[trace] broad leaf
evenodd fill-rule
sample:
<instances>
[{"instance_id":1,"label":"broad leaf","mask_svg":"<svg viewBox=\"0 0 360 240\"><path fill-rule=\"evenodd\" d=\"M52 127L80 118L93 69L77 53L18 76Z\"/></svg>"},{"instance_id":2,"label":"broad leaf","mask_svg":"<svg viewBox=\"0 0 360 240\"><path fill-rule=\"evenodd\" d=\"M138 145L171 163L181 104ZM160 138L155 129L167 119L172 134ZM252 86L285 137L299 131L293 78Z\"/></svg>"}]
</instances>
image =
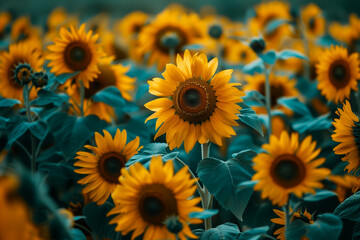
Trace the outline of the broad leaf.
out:
<instances>
[{"instance_id":1,"label":"broad leaf","mask_svg":"<svg viewBox=\"0 0 360 240\"><path fill-rule=\"evenodd\" d=\"M220 225L215 228L212 228L202 233L200 240L232 240L237 239L237 237L241 234L237 225L232 223L226 223L221 225Z\"/></svg>"},{"instance_id":2,"label":"broad leaf","mask_svg":"<svg viewBox=\"0 0 360 240\"><path fill-rule=\"evenodd\" d=\"M240 114L238 114L239 118L239 121L247 125L255 130L262 136L263 136L263 131L260 120L259 120L258 116L255 111L243 102L239 103L239 105L243 108L240 110Z\"/></svg>"},{"instance_id":3,"label":"broad leaf","mask_svg":"<svg viewBox=\"0 0 360 240\"><path fill-rule=\"evenodd\" d=\"M115 107L120 107L124 105L125 105L126 102L122 96L121 93L117 87L113 86L110 86L98 92L93 96L92 95L92 100L95 102L102 102L110 106Z\"/></svg>"}]
</instances>

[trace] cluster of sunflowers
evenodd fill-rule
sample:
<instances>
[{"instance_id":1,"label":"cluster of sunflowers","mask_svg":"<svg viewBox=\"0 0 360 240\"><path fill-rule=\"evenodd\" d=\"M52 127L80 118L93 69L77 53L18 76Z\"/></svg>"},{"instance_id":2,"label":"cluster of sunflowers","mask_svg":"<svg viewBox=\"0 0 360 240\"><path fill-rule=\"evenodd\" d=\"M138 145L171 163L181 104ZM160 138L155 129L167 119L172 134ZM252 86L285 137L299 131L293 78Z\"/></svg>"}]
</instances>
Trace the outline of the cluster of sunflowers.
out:
<instances>
[{"instance_id":1,"label":"cluster of sunflowers","mask_svg":"<svg viewBox=\"0 0 360 240\"><path fill-rule=\"evenodd\" d=\"M274 1L257 4L239 23L218 15L209 6L198 14L179 5L171 5L155 16L133 11L119 20L100 14L84 22L62 8L55 9L41 26L33 26L29 18L12 16L8 11L0 14L0 240L53 239L136 239L155 240L198 239L202 240L289 239L356 239L360 237L360 181L359 177L360 159L360 104L357 81L360 77L358 49L360 45L360 19L352 13L346 26L336 22L327 23L324 12L313 3L298 10L291 9L287 2Z\"/></svg>"}]
</instances>

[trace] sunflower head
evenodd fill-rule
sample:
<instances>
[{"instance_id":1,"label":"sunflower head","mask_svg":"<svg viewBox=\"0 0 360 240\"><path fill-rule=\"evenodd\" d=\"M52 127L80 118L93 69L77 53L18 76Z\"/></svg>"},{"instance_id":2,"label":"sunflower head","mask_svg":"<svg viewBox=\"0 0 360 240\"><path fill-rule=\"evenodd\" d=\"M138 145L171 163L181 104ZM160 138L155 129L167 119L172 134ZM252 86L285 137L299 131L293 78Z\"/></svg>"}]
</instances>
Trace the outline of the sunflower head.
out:
<instances>
[{"instance_id":1,"label":"sunflower head","mask_svg":"<svg viewBox=\"0 0 360 240\"><path fill-rule=\"evenodd\" d=\"M356 53L354 53L349 56L346 48L340 47L338 46L332 47L326 51L319 60L319 63L316 65L317 71L318 88L321 92L329 101L333 101L336 103L343 102L344 99L349 97L351 90L358 91L357 81L360 77L359 61L358 60L359 55Z\"/></svg>"},{"instance_id":2,"label":"sunflower head","mask_svg":"<svg viewBox=\"0 0 360 240\"><path fill-rule=\"evenodd\" d=\"M33 83L35 87L40 88L46 86L48 82L49 78L46 72L42 71L38 72L35 72L32 76L32 83Z\"/></svg>"},{"instance_id":3,"label":"sunflower head","mask_svg":"<svg viewBox=\"0 0 360 240\"><path fill-rule=\"evenodd\" d=\"M157 117L156 128L160 128L154 138L166 133L166 139L170 148L179 147L184 142L185 151L188 152L193 148L196 142L203 144L209 140L221 146L223 137L229 137L236 134L232 128L238 124L235 121L238 117L240 106L236 104L242 101L241 97L245 94L234 86L241 84L228 83L231 77L232 70L224 70L214 75L218 64L217 57L208 62L205 54L196 54L191 56L189 51L186 51L183 59L179 54L177 57L177 66L172 64L167 64L166 69L163 74L165 79L155 78L148 82L150 86L149 92L159 98L145 104L145 107L155 112L146 121Z\"/></svg>"},{"instance_id":4,"label":"sunflower head","mask_svg":"<svg viewBox=\"0 0 360 240\"><path fill-rule=\"evenodd\" d=\"M229 40L225 42L224 49L224 59L228 61L233 64L243 64L243 65L247 64L251 62L257 58L256 53L248 46L244 44L239 41L233 40Z\"/></svg>"},{"instance_id":5,"label":"sunflower head","mask_svg":"<svg viewBox=\"0 0 360 240\"><path fill-rule=\"evenodd\" d=\"M126 162L142 148L139 145L139 138L137 137L126 145L127 135L126 130L121 131L118 129L114 138L104 129L104 136L96 132L95 137L96 146L87 145L83 146L93 152L83 151L79 151L76 156L77 162L73 165L81 168L73 170L77 173L87 175L77 182L83 185L87 185L83 190L84 195L85 194L89 193L90 198L99 205L103 204L107 199L118 183L118 180L121 174L121 170L125 165Z\"/></svg>"},{"instance_id":6,"label":"sunflower head","mask_svg":"<svg viewBox=\"0 0 360 240\"><path fill-rule=\"evenodd\" d=\"M310 37L312 38L320 36L325 33L325 19L322 15L322 12L320 8L315 4L314 3L310 3L302 10L301 14L302 20L305 26L306 34Z\"/></svg>"},{"instance_id":7,"label":"sunflower head","mask_svg":"<svg viewBox=\"0 0 360 240\"><path fill-rule=\"evenodd\" d=\"M330 173L330 170L325 168L317 168L326 160L323 158L316 159L320 152L320 149L315 150L316 142L312 142L311 136L307 137L299 144L298 134L293 132L290 136L286 131L283 131L280 137L271 136L269 144L265 144L261 147L267 152L260 153L253 159L254 165L253 167L256 172L252 179L258 181L254 188L256 190L262 190L261 194L262 198L269 198L273 204L281 206L285 205L291 193L299 197L308 192L313 193L315 192L314 188L322 188L323 184L319 181L323 179Z\"/></svg>"},{"instance_id":8,"label":"sunflower head","mask_svg":"<svg viewBox=\"0 0 360 240\"><path fill-rule=\"evenodd\" d=\"M336 186L335 192L337 193L339 201L342 202L347 198L354 194L359 188L360 186L360 179L357 177L350 175L339 176L337 175L332 175L330 176L329 177L329 181L330 180L337 185Z\"/></svg>"},{"instance_id":9,"label":"sunflower head","mask_svg":"<svg viewBox=\"0 0 360 240\"><path fill-rule=\"evenodd\" d=\"M70 73L79 72L76 77L77 80L82 80L86 88L88 88L91 81L98 75L99 71L97 64L100 62L100 58L104 55L97 42L98 35L92 35L92 31L85 32L85 24L82 24L78 30L71 25L70 31L63 27L60 30L60 37L54 40L54 44L47 47L50 52L46 58L50 61L48 65L51 69L51 71L57 75L65 73Z\"/></svg>"},{"instance_id":10,"label":"sunflower head","mask_svg":"<svg viewBox=\"0 0 360 240\"><path fill-rule=\"evenodd\" d=\"M30 82L32 78L33 70L29 64L25 63L20 63L18 64L17 64L14 71L14 75L13 77L18 84L22 86L29 83Z\"/></svg>"},{"instance_id":11,"label":"sunflower head","mask_svg":"<svg viewBox=\"0 0 360 240\"><path fill-rule=\"evenodd\" d=\"M143 240L160 239L175 239L174 233L177 232L180 239L186 239L186 237L197 238L191 231L188 225L192 223L201 223L202 221L198 219L191 219L188 215L192 212L202 211L203 210L195 205L200 202L200 198L192 196L196 190L195 179L191 179L187 166L183 168L174 175L173 163L171 160L163 164L161 156L156 156L152 158L149 171L143 167L140 163L136 163L127 169L123 169L119 179L120 183L116 188L112 195L115 206L107 215L117 215L110 223L117 224L116 230L126 234L132 231L132 240L143 233Z\"/></svg>"},{"instance_id":12,"label":"sunflower head","mask_svg":"<svg viewBox=\"0 0 360 240\"><path fill-rule=\"evenodd\" d=\"M121 36L130 41L134 39L138 34L140 31L146 24L149 18L149 17L146 13L139 11L134 11L123 18L117 23L115 25L115 30L119 32Z\"/></svg>"},{"instance_id":13,"label":"sunflower head","mask_svg":"<svg viewBox=\"0 0 360 240\"><path fill-rule=\"evenodd\" d=\"M349 46L352 46L360 37L360 32L353 28L355 27L351 25L343 25L337 22L334 22L330 24L329 29L329 34L335 39L341 42L345 43Z\"/></svg>"}]
</instances>

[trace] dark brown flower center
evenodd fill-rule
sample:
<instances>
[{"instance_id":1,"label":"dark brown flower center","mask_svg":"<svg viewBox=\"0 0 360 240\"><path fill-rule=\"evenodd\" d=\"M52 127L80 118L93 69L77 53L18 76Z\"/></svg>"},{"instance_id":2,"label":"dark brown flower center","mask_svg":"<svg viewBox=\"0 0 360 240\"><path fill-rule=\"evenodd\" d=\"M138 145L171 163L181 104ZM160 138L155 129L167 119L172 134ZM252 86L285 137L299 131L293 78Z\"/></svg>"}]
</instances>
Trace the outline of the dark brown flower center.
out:
<instances>
[{"instance_id":1,"label":"dark brown flower center","mask_svg":"<svg viewBox=\"0 0 360 240\"><path fill-rule=\"evenodd\" d=\"M308 25L310 30L313 31L315 30L316 24L316 19L317 18L313 17L309 19Z\"/></svg>"},{"instance_id":2,"label":"dark brown flower center","mask_svg":"<svg viewBox=\"0 0 360 240\"><path fill-rule=\"evenodd\" d=\"M116 77L113 70L110 65L98 65L100 73L99 74L93 81L89 83L89 88L85 89L85 98L89 99L90 98L96 93L101 90L109 86L117 85L116 84Z\"/></svg>"},{"instance_id":3,"label":"dark brown flower center","mask_svg":"<svg viewBox=\"0 0 360 240\"><path fill-rule=\"evenodd\" d=\"M241 60L246 60L247 56L247 52L244 50L240 52L240 56Z\"/></svg>"},{"instance_id":4,"label":"dark brown flower center","mask_svg":"<svg viewBox=\"0 0 360 240\"><path fill-rule=\"evenodd\" d=\"M87 68L90 63L92 59L92 53L90 49L85 42L76 41L69 44L66 48L64 52L64 57L65 63L71 70L76 71L81 71L87 69Z\"/></svg>"},{"instance_id":5,"label":"dark brown flower center","mask_svg":"<svg viewBox=\"0 0 360 240\"><path fill-rule=\"evenodd\" d=\"M145 185L141 190L139 196L139 206L138 204L140 214L143 219L150 224L157 225L163 225L163 221L165 220L167 216L177 215L177 203L174 195L172 191L163 185L155 183L153 184Z\"/></svg>"},{"instance_id":6,"label":"dark brown flower center","mask_svg":"<svg viewBox=\"0 0 360 240\"><path fill-rule=\"evenodd\" d=\"M271 99L271 106L272 108L276 106L277 104L277 100L285 95L285 92L283 86L279 85L270 85ZM265 95L265 81L260 87L259 91L264 97Z\"/></svg>"},{"instance_id":7,"label":"dark brown flower center","mask_svg":"<svg viewBox=\"0 0 360 240\"><path fill-rule=\"evenodd\" d=\"M178 43L176 47L175 48L175 53L179 53L182 52L182 47L188 43L188 40L186 35L181 29L171 26L169 26L162 29L157 33L156 40L155 44L159 50L166 54L169 54L170 52L170 48L164 44L164 37L168 35L175 35L177 38Z\"/></svg>"},{"instance_id":8,"label":"dark brown flower center","mask_svg":"<svg viewBox=\"0 0 360 240\"><path fill-rule=\"evenodd\" d=\"M297 156L288 154L284 154L277 157L273 162L270 170L270 174L275 183L279 185L284 188L291 188L296 186L300 184L305 179L306 169L304 164Z\"/></svg>"},{"instance_id":9,"label":"dark brown flower center","mask_svg":"<svg viewBox=\"0 0 360 240\"><path fill-rule=\"evenodd\" d=\"M107 153L101 157L99 162L98 164L98 168L99 172L102 177L102 178L111 183L119 183L118 178L120 177L121 173L121 169L125 166L126 160L124 156L122 154L114 152L110 152L112 153Z\"/></svg>"},{"instance_id":10,"label":"dark brown flower center","mask_svg":"<svg viewBox=\"0 0 360 240\"><path fill-rule=\"evenodd\" d=\"M199 79L192 78L180 83L176 89L173 96L174 107L177 113L182 119L196 124L208 120L213 113L216 106L216 98L215 93L209 83Z\"/></svg>"},{"instance_id":11,"label":"dark brown flower center","mask_svg":"<svg viewBox=\"0 0 360 240\"><path fill-rule=\"evenodd\" d=\"M346 61L342 60L338 60L336 61L330 65L329 72L329 78L331 83L335 88L339 89L343 88L347 86L349 82L351 77L350 68L349 64Z\"/></svg>"}]
</instances>

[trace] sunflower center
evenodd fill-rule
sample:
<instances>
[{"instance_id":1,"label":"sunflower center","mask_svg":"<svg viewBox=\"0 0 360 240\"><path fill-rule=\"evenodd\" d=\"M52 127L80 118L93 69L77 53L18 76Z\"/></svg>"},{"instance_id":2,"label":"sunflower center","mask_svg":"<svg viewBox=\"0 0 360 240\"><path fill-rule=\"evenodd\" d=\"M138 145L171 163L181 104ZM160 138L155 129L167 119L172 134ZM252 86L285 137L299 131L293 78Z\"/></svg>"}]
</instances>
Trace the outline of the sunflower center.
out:
<instances>
[{"instance_id":1,"label":"sunflower center","mask_svg":"<svg viewBox=\"0 0 360 240\"><path fill-rule=\"evenodd\" d=\"M181 48L188 42L186 35L181 29L174 27L170 26L162 29L156 34L156 39L155 43L157 48L161 51L166 54L169 54L171 49L175 49L175 53L182 52Z\"/></svg>"},{"instance_id":2,"label":"sunflower center","mask_svg":"<svg viewBox=\"0 0 360 240\"><path fill-rule=\"evenodd\" d=\"M176 89L173 96L174 107L177 113L182 119L196 124L208 120L213 113L216 106L216 98L215 93L209 83L206 82L200 79L192 78L180 83Z\"/></svg>"},{"instance_id":3,"label":"sunflower center","mask_svg":"<svg viewBox=\"0 0 360 240\"><path fill-rule=\"evenodd\" d=\"M81 71L86 69L90 63L92 58L92 54L90 49L85 43L78 41L69 44L66 48L64 52L64 57L65 63L68 67L74 71Z\"/></svg>"},{"instance_id":4,"label":"sunflower center","mask_svg":"<svg viewBox=\"0 0 360 240\"><path fill-rule=\"evenodd\" d=\"M271 106L272 108L276 106L277 104L277 100L282 97L283 97L285 93L283 87L280 85L270 85L270 90L271 94L270 99L271 97ZM265 96L265 83L262 83L264 84L260 86L259 92L264 96Z\"/></svg>"},{"instance_id":5,"label":"sunflower center","mask_svg":"<svg viewBox=\"0 0 360 240\"><path fill-rule=\"evenodd\" d=\"M329 78L332 85L338 89L340 89L348 85L351 75L350 77L350 72L349 65L343 60L338 60L331 64L329 71Z\"/></svg>"},{"instance_id":6,"label":"sunflower center","mask_svg":"<svg viewBox=\"0 0 360 240\"><path fill-rule=\"evenodd\" d=\"M352 128L352 133L354 137L354 139L358 149L359 154L360 152L360 121L354 121L354 126Z\"/></svg>"},{"instance_id":7,"label":"sunflower center","mask_svg":"<svg viewBox=\"0 0 360 240\"><path fill-rule=\"evenodd\" d=\"M168 217L166 216L177 215L177 204L176 200L172 191L163 185L155 183L156 184L152 184L146 185L141 189L139 199L138 205L140 214L143 219L150 224L157 225L163 225L164 220Z\"/></svg>"},{"instance_id":8,"label":"sunflower center","mask_svg":"<svg viewBox=\"0 0 360 240\"><path fill-rule=\"evenodd\" d=\"M116 77L113 70L110 65L98 65L100 73L99 74L93 81L89 83L89 88L85 89L85 98L87 99L91 98L94 94L103 89L109 86L113 86L116 85Z\"/></svg>"},{"instance_id":9,"label":"sunflower center","mask_svg":"<svg viewBox=\"0 0 360 240\"><path fill-rule=\"evenodd\" d=\"M216 24L214 24L210 26L208 32L211 37L215 39L219 39L222 35L223 34L223 30L221 26L222 25Z\"/></svg>"},{"instance_id":10,"label":"sunflower center","mask_svg":"<svg viewBox=\"0 0 360 240\"><path fill-rule=\"evenodd\" d=\"M314 30L316 25L316 20L313 16L311 19L310 17L308 24L309 24L309 28L310 30Z\"/></svg>"},{"instance_id":11,"label":"sunflower center","mask_svg":"<svg viewBox=\"0 0 360 240\"><path fill-rule=\"evenodd\" d=\"M98 169L101 176L107 181L111 183L118 183L118 178L120 177L121 173L121 169L125 166L126 160L124 156L118 153L113 152L105 154L101 157L98 165Z\"/></svg>"},{"instance_id":12,"label":"sunflower center","mask_svg":"<svg viewBox=\"0 0 360 240\"><path fill-rule=\"evenodd\" d=\"M244 60L247 58L247 52L245 51L241 51L240 53L240 57L243 61Z\"/></svg>"},{"instance_id":13,"label":"sunflower center","mask_svg":"<svg viewBox=\"0 0 360 240\"><path fill-rule=\"evenodd\" d=\"M306 171L304 164L298 157L288 154L284 154L286 155L281 155L277 157L271 165L270 174L273 180L279 185L284 188L291 188L296 186L300 184L304 180Z\"/></svg>"}]
</instances>

